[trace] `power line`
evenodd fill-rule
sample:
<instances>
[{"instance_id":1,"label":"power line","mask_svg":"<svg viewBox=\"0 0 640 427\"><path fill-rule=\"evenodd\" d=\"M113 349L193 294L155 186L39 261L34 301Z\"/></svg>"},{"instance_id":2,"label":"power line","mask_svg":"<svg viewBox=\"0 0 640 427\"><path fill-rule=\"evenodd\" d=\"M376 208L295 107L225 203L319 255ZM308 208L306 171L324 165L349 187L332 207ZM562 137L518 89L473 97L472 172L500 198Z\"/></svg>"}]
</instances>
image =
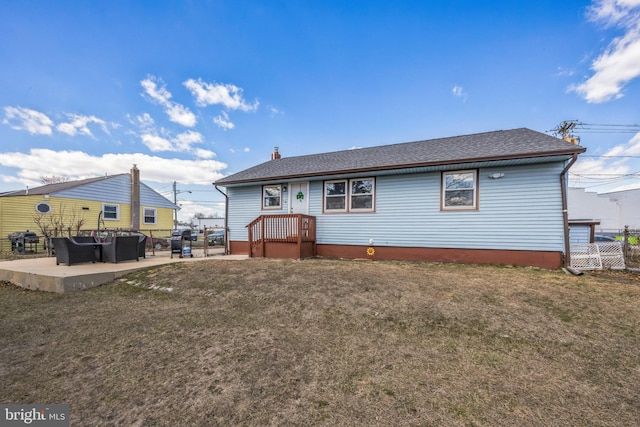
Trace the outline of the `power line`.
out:
<instances>
[{"instance_id":1,"label":"power line","mask_svg":"<svg viewBox=\"0 0 640 427\"><path fill-rule=\"evenodd\" d=\"M585 123L578 120L565 120L553 129L547 132L551 132L556 136L558 136L566 140L574 139L579 141L579 137L575 137L574 133L640 133L640 125L636 124L603 124Z\"/></svg>"},{"instance_id":2,"label":"power line","mask_svg":"<svg viewBox=\"0 0 640 427\"><path fill-rule=\"evenodd\" d=\"M583 155L585 154L579 156L582 158L582 157L601 158L615 158L613 159L620 158L640 158L640 156L627 155L623 156L619 156L599 155Z\"/></svg>"}]
</instances>

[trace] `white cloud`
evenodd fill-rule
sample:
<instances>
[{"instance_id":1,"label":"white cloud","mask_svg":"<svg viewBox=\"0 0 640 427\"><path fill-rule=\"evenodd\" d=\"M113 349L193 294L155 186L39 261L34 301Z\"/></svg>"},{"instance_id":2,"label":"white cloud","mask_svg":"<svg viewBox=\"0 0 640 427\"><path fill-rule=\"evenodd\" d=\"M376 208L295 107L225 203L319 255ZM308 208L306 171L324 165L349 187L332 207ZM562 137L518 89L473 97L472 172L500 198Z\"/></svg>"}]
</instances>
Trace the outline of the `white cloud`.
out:
<instances>
[{"instance_id":1,"label":"white cloud","mask_svg":"<svg viewBox=\"0 0 640 427\"><path fill-rule=\"evenodd\" d=\"M141 172L142 181L167 183L177 181L184 185L215 181L224 175L220 172L228 167L225 163L214 160L206 160L200 159L196 161L173 158L163 158L139 153L123 154L105 154L97 157L81 151L55 151L47 149L33 149L26 153L13 152L9 153L0 153L0 165L8 167L17 168L18 172L12 176L3 176L2 180L32 187L42 185L39 181L40 176L63 175L73 180L105 175L111 175L128 172L133 164L137 165Z\"/></svg>"},{"instance_id":2,"label":"white cloud","mask_svg":"<svg viewBox=\"0 0 640 427\"><path fill-rule=\"evenodd\" d=\"M622 90L630 81L640 76L640 0L602 0L594 2L589 11L590 20L609 26L617 26L626 32L620 37L614 38L604 52L592 62L591 67L593 75L581 84L569 86L568 90L573 91L580 95L589 103L600 103L623 97Z\"/></svg>"},{"instance_id":3,"label":"white cloud","mask_svg":"<svg viewBox=\"0 0 640 427\"><path fill-rule=\"evenodd\" d=\"M270 106L268 107L269 115L272 119L273 118L279 115L283 114L285 113L276 108L272 106Z\"/></svg>"},{"instance_id":4,"label":"white cloud","mask_svg":"<svg viewBox=\"0 0 640 427\"><path fill-rule=\"evenodd\" d=\"M225 130L229 130L234 128L235 126L229 119L229 118L228 114L224 111L220 115L213 118L213 122L218 126L224 129Z\"/></svg>"},{"instance_id":5,"label":"white cloud","mask_svg":"<svg viewBox=\"0 0 640 427\"><path fill-rule=\"evenodd\" d=\"M197 121L195 114L185 107L179 104L172 104L166 108L166 112L172 122L177 123L183 126L188 127L192 127L196 125Z\"/></svg>"},{"instance_id":6,"label":"white cloud","mask_svg":"<svg viewBox=\"0 0 640 427\"><path fill-rule=\"evenodd\" d=\"M615 160L604 158L595 158L579 157L579 160L570 168L570 180L572 185L578 182L597 182L617 176L628 174L631 171L624 161L620 160Z\"/></svg>"},{"instance_id":7,"label":"white cloud","mask_svg":"<svg viewBox=\"0 0 640 427\"><path fill-rule=\"evenodd\" d=\"M166 88L163 81L153 76L149 76L140 82L145 92L151 99L151 100L164 107L167 114L172 122L177 123L186 127L192 127L196 125L197 121L196 115L186 107L180 104L171 101L172 95Z\"/></svg>"},{"instance_id":8,"label":"white cloud","mask_svg":"<svg viewBox=\"0 0 640 427\"><path fill-rule=\"evenodd\" d=\"M246 153L249 153L250 152L250 148L249 147L246 147L242 150Z\"/></svg>"},{"instance_id":9,"label":"white cloud","mask_svg":"<svg viewBox=\"0 0 640 427\"><path fill-rule=\"evenodd\" d=\"M164 85L164 83L158 79L153 76L149 76L149 77L141 81L141 85L145 90L148 95L160 105L168 105L172 96L170 92L163 86L158 87L158 84Z\"/></svg>"},{"instance_id":10,"label":"white cloud","mask_svg":"<svg viewBox=\"0 0 640 427\"><path fill-rule=\"evenodd\" d=\"M640 6L640 0L595 0L588 10L590 20L598 22L602 22L610 26L633 19L633 16L629 16L630 11Z\"/></svg>"},{"instance_id":11,"label":"white cloud","mask_svg":"<svg viewBox=\"0 0 640 427\"><path fill-rule=\"evenodd\" d=\"M176 151L174 145L167 139L157 135L153 134L142 134L141 137L143 144L149 148L152 152L169 151Z\"/></svg>"},{"instance_id":12,"label":"white cloud","mask_svg":"<svg viewBox=\"0 0 640 427\"><path fill-rule=\"evenodd\" d=\"M242 97L243 89L231 84L208 83L201 80L189 79L183 83L186 88L190 90L193 95L196 99L196 104L201 106L214 105L219 104L230 110L239 110L248 112L257 110L259 103L256 99L253 103L249 103Z\"/></svg>"},{"instance_id":13,"label":"white cloud","mask_svg":"<svg viewBox=\"0 0 640 427\"><path fill-rule=\"evenodd\" d=\"M630 174L632 170L630 163L632 159L625 156L636 156L640 155L640 133L638 133L626 143L617 145L613 147L599 157L588 157L580 156L576 163L570 170L570 177L573 186L577 183L599 183L596 185L604 185L624 179L626 175ZM633 170L637 169L634 165Z\"/></svg>"},{"instance_id":14,"label":"white cloud","mask_svg":"<svg viewBox=\"0 0 640 427\"><path fill-rule=\"evenodd\" d=\"M463 100L465 103L467 99L467 95L462 86L460 86L456 84L452 88L452 93L454 97L459 98Z\"/></svg>"},{"instance_id":15,"label":"white cloud","mask_svg":"<svg viewBox=\"0 0 640 427\"><path fill-rule=\"evenodd\" d=\"M52 135L53 121L45 114L28 108L20 107L8 107L10 106L4 108L5 116L3 123L16 130L23 130L35 135Z\"/></svg>"},{"instance_id":16,"label":"white cloud","mask_svg":"<svg viewBox=\"0 0 640 427\"><path fill-rule=\"evenodd\" d=\"M153 119L148 113L144 113L144 114L136 116L135 122L142 128L150 128L154 126L155 125L155 121Z\"/></svg>"},{"instance_id":17,"label":"white cloud","mask_svg":"<svg viewBox=\"0 0 640 427\"><path fill-rule=\"evenodd\" d=\"M178 151L187 151L191 149L191 144L201 143L204 137L198 132L188 131L177 135L173 140L175 146Z\"/></svg>"},{"instance_id":18,"label":"white cloud","mask_svg":"<svg viewBox=\"0 0 640 427\"><path fill-rule=\"evenodd\" d=\"M618 145L614 147L605 153L604 156L636 156L640 155L640 133L637 133L627 144Z\"/></svg>"},{"instance_id":19,"label":"white cloud","mask_svg":"<svg viewBox=\"0 0 640 427\"><path fill-rule=\"evenodd\" d=\"M198 149L193 150L193 151L195 155L198 159L210 159L216 157L216 153L212 151L198 148Z\"/></svg>"},{"instance_id":20,"label":"white cloud","mask_svg":"<svg viewBox=\"0 0 640 427\"><path fill-rule=\"evenodd\" d=\"M66 134L72 136L79 134L85 135L93 137L92 131L88 128L88 124L93 123L100 125L105 133L109 133L106 122L105 121L94 116L86 116L74 114L67 114L67 115L71 122L57 124L56 128L58 131Z\"/></svg>"},{"instance_id":21,"label":"white cloud","mask_svg":"<svg viewBox=\"0 0 640 427\"><path fill-rule=\"evenodd\" d=\"M200 143L203 141L203 136L199 132L191 131L187 131L174 136L169 135L163 128L160 135L154 128L143 128L140 136L142 143L149 148L152 152L170 151L177 152L187 152L194 151L192 145Z\"/></svg>"}]
</instances>

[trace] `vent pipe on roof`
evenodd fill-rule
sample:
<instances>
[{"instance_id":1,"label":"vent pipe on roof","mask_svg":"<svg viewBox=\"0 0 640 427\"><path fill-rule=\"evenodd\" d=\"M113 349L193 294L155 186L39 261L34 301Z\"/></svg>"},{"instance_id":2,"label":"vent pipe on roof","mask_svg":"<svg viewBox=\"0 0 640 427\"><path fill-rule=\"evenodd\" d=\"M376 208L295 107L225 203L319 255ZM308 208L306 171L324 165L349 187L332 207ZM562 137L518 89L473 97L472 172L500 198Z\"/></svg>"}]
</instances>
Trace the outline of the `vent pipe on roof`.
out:
<instances>
[{"instance_id":1,"label":"vent pipe on roof","mask_svg":"<svg viewBox=\"0 0 640 427\"><path fill-rule=\"evenodd\" d=\"M281 158L281 156L278 150L278 147L274 147L274 152L272 153L271 160L277 160Z\"/></svg>"},{"instance_id":2,"label":"vent pipe on roof","mask_svg":"<svg viewBox=\"0 0 640 427\"><path fill-rule=\"evenodd\" d=\"M139 170L135 164L134 164L130 172L131 180L131 189L130 193L131 197L131 229L136 231L140 229L140 175Z\"/></svg>"}]
</instances>

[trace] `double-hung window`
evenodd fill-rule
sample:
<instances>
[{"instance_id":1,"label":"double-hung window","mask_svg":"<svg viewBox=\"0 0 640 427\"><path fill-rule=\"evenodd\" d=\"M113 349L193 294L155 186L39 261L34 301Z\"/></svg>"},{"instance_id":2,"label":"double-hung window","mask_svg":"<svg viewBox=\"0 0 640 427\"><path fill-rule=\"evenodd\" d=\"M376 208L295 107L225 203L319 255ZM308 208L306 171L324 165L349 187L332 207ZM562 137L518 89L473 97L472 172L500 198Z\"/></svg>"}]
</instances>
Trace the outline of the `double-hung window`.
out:
<instances>
[{"instance_id":1,"label":"double-hung window","mask_svg":"<svg viewBox=\"0 0 640 427\"><path fill-rule=\"evenodd\" d=\"M325 191L325 211L338 212L345 212L347 209L346 197L347 191L347 180L341 180L339 181L328 181L324 183Z\"/></svg>"},{"instance_id":2,"label":"double-hung window","mask_svg":"<svg viewBox=\"0 0 640 427\"><path fill-rule=\"evenodd\" d=\"M119 220L119 216L120 212L119 209L119 205L115 204L108 204L104 203L102 209L103 213L102 216L104 220Z\"/></svg>"},{"instance_id":3,"label":"double-hung window","mask_svg":"<svg viewBox=\"0 0 640 427\"><path fill-rule=\"evenodd\" d=\"M349 180L339 180L325 181L324 186L324 212L370 212L374 210L375 202L375 178L358 178Z\"/></svg>"},{"instance_id":4,"label":"double-hung window","mask_svg":"<svg viewBox=\"0 0 640 427\"><path fill-rule=\"evenodd\" d=\"M441 206L443 210L476 210L478 198L477 170L464 170L460 171L442 172L442 197Z\"/></svg>"},{"instance_id":5,"label":"double-hung window","mask_svg":"<svg viewBox=\"0 0 640 427\"><path fill-rule=\"evenodd\" d=\"M282 205L282 185L265 185L262 189L262 209L280 209Z\"/></svg>"},{"instance_id":6,"label":"double-hung window","mask_svg":"<svg viewBox=\"0 0 640 427\"><path fill-rule=\"evenodd\" d=\"M144 208L143 211L143 223L146 224L156 224L157 222L157 209L153 208Z\"/></svg>"},{"instance_id":7,"label":"double-hung window","mask_svg":"<svg viewBox=\"0 0 640 427\"><path fill-rule=\"evenodd\" d=\"M350 180L350 211L372 211L374 206L374 178L369 178L367 179L354 179Z\"/></svg>"}]
</instances>

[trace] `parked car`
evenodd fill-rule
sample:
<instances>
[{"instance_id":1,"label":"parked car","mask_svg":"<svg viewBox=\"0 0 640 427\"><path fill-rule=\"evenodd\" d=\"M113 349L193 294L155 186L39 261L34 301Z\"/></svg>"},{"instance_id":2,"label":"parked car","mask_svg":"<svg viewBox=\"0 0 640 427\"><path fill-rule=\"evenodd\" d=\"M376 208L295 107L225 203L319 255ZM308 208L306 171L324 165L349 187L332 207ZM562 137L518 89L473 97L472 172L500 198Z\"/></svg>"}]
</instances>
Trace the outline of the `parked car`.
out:
<instances>
[{"instance_id":1,"label":"parked car","mask_svg":"<svg viewBox=\"0 0 640 427\"><path fill-rule=\"evenodd\" d=\"M602 235L596 235L594 236L594 240L596 243L599 242L603 243L610 242L614 242L619 241L615 238L610 236Z\"/></svg>"},{"instance_id":2,"label":"parked car","mask_svg":"<svg viewBox=\"0 0 640 427\"><path fill-rule=\"evenodd\" d=\"M147 235L146 247L149 248L153 247L157 250L165 249L170 246L170 240L165 237L155 237L151 238L151 237ZM144 235L144 233L136 232L123 231L118 233L120 235Z\"/></svg>"},{"instance_id":3,"label":"parked car","mask_svg":"<svg viewBox=\"0 0 640 427\"><path fill-rule=\"evenodd\" d=\"M225 239L225 231L223 230L219 230L214 232L207 235L207 241L209 245L224 245Z\"/></svg>"}]
</instances>

